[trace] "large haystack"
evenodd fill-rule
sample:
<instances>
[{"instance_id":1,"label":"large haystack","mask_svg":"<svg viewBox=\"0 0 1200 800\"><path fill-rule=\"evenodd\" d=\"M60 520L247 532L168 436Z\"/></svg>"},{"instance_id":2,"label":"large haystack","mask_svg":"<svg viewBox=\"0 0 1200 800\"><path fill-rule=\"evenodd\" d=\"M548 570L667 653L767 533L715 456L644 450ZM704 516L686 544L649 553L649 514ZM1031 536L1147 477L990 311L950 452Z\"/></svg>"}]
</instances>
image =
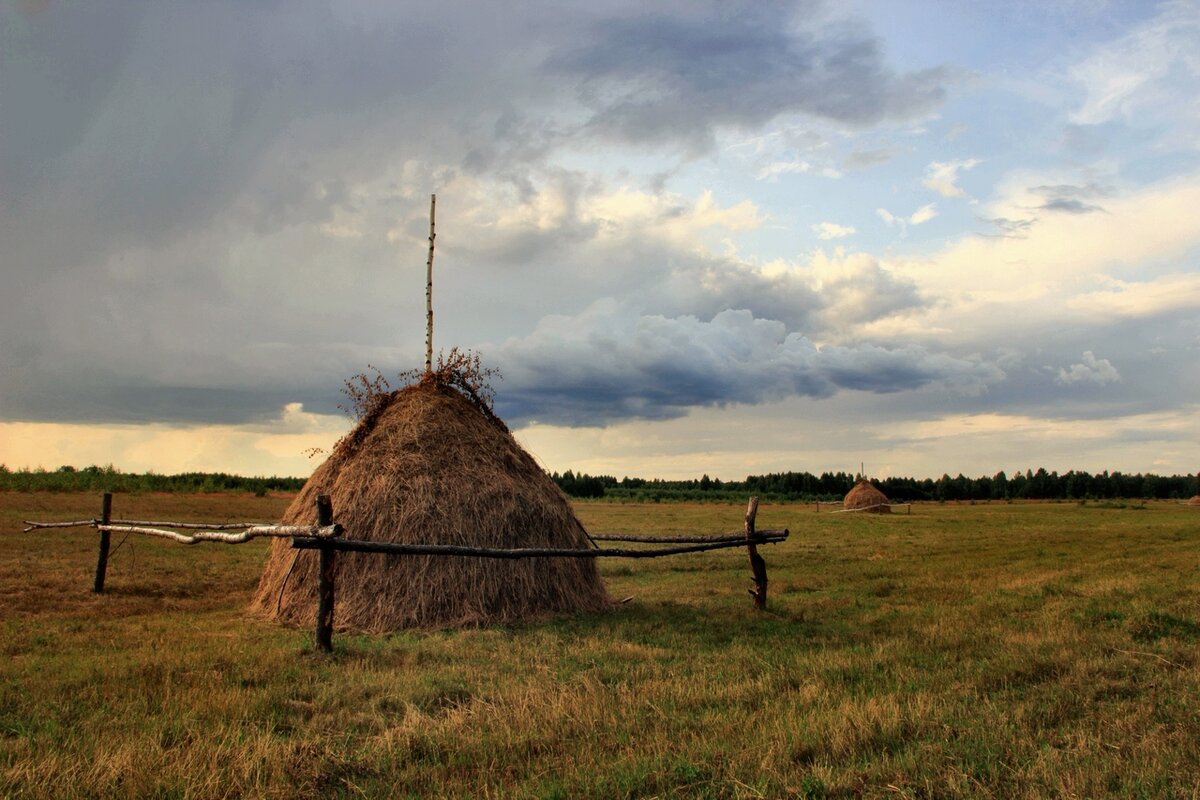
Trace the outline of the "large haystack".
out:
<instances>
[{"instance_id":1,"label":"large haystack","mask_svg":"<svg viewBox=\"0 0 1200 800\"><path fill-rule=\"evenodd\" d=\"M1191 498L1187 501L1187 505L1192 506L1200 506L1200 495L1196 495Z\"/></svg>"},{"instance_id":2,"label":"large haystack","mask_svg":"<svg viewBox=\"0 0 1200 800\"><path fill-rule=\"evenodd\" d=\"M886 496L866 478L860 478L847 494L844 499L843 506L845 510L860 510L870 513L890 513L890 502Z\"/></svg>"},{"instance_id":3,"label":"large haystack","mask_svg":"<svg viewBox=\"0 0 1200 800\"><path fill-rule=\"evenodd\" d=\"M315 471L284 515L284 524L313 524L316 496L330 494L336 521L344 526L346 538L394 542L451 544L502 548L548 546L579 549L593 546L562 492L497 419L455 389L427 380L388 395ZM537 618L560 613L602 610L611 604L593 559L572 558L502 559L339 553L336 561L336 627L377 633L407 627L459 626ZM288 540L275 540L252 604L256 611L289 624L306 625L315 622L318 552L293 550Z\"/></svg>"}]
</instances>

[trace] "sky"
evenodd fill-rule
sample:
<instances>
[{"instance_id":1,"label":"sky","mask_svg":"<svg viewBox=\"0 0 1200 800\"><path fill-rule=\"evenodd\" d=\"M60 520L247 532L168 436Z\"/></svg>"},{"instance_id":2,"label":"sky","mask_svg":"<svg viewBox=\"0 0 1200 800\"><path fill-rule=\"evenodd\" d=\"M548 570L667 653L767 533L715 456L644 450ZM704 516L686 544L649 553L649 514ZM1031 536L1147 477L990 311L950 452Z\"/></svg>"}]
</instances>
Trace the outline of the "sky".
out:
<instances>
[{"instance_id":1,"label":"sky","mask_svg":"<svg viewBox=\"0 0 1200 800\"><path fill-rule=\"evenodd\" d=\"M1200 1L1072 0L550 2L75 2L16 0L0 7L0 459L10 469L111 464L125 471L205 471L304 476L349 427L341 387L370 364L388 377L423 364L430 194L437 194L434 349L471 348L496 370L496 410L547 470L668 478L725 478L791 470L921 477L1038 469L1194 474L1200 458Z\"/></svg>"}]
</instances>

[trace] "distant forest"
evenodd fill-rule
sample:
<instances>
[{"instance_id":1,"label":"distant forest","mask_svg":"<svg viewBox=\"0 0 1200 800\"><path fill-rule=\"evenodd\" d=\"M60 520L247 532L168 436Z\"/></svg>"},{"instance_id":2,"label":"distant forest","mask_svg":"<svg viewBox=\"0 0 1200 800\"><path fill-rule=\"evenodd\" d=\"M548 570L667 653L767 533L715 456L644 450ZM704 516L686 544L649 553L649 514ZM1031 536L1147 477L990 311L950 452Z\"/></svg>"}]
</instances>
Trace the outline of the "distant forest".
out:
<instances>
[{"instance_id":1,"label":"distant forest","mask_svg":"<svg viewBox=\"0 0 1200 800\"><path fill-rule=\"evenodd\" d=\"M167 475L150 472L142 474L122 472L111 465L102 467L94 465L78 469L72 466L63 466L54 471L21 469L13 471L0 463L0 490L19 491L90 491L113 492L198 492L247 491L264 496L268 491L298 491L307 479L290 477L245 477L223 473L186 473Z\"/></svg>"},{"instance_id":2,"label":"distant forest","mask_svg":"<svg viewBox=\"0 0 1200 800\"><path fill-rule=\"evenodd\" d=\"M1197 476L1109 472L1094 474L1074 470L1061 474L1040 468L1008 475L1002 471L990 477L942 476L938 479L893 477L874 482L893 502L1026 499L1067 500L1129 498L1150 499L1186 499L1200 493ZM572 497L643 501L696 500L740 500L753 493L765 501L839 501L857 480L855 475L844 472L829 473L787 472L749 476L741 481L723 481L705 475L698 479L670 480L588 475L569 471L550 474L563 491ZM246 477L224 473L143 474L122 472L111 465L79 468L64 466L53 471L23 469L14 471L0 464L0 490L15 491L207 492L246 491L262 495L272 491L297 492L306 479L293 477Z\"/></svg>"},{"instance_id":3,"label":"distant forest","mask_svg":"<svg viewBox=\"0 0 1200 800\"><path fill-rule=\"evenodd\" d=\"M991 477L970 478L963 475L921 479L894 477L873 481L893 502L969 500L1138 498L1143 499L1186 499L1200 493L1196 475L1161 476L1150 474L1130 474L1106 471L1096 474L1073 470L1063 474L1039 468L1009 475L1002 471ZM857 480L857 476L845 472L814 474L807 472L787 472L748 476L744 481L722 481L705 475L697 480L666 481L577 474L569 471L551 476L567 494L577 497L598 497L653 501L672 500L737 499L753 494L764 500L809 501L840 501Z\"/></svg>"}]
</instances>

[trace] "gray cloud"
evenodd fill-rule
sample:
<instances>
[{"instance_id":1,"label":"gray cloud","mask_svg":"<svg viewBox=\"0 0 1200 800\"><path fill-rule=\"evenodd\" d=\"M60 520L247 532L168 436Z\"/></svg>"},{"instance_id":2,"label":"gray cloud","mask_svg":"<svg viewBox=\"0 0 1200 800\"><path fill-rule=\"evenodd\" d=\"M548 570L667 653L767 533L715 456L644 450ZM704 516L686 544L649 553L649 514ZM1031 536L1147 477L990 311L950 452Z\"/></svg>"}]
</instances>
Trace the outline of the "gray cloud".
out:
<instances>
[{"instance_id":1,"label":"gray cloud","mask_svg":"<svg viewBox=\"0 0 1200 800\"><path fill-rule=\"evenodd\" d=\"M826 398L843 389L888 393L910 390L936 383L971 393L1004 377L1001 369L976 357L956 358L913 346L890 349L872 345L820 347L776 321L757 319L746 310L725 310L706 322L693 317L634 316L612 301L597 303L582 316L546 318L528 338L510 340L492 351L506 376L499 409L507 419L571 425L600 425L626 418L661 419L682 416L690 407L757 403L797 395Z\"/></svg>"},{"instance_id":2,"label":"gray cloud","mask_svg":"<svg viewBox=\"0 0 1200 800\"><path fill-rule=\"evenodd\" d=\"M1094 198L1107 197L1112 195L1112 189L1096 183L1088 183L1083 185L1063 184L1047 184L1031 187L1030 191L1051 199Z\"/></svg>"},{"instance_id":3,"label":"gray cloud","mask_svg":"<svg viewBox=\"0 0 1200 800\"><path fill-rule=\"evenodd\" d=\"M852 170L862 170L888 162L897 156L902 150L898 147L880 147L878 148L851 151L841 160L841 164L844 168Z\"/></svg>"},{"instance_id":4,"label":"gray cloud","mask_svg":"<svg viewBox=\"0 0 1200 800\"><path fill-rule=\"evenodd\" d=\"M398 370L416 363L421 341L419 271L429 191L445 185L506 187L514 209L525 211L549 185L564 206L554 221L500 228L482 196L439 196L439 298L456 298L439 309L439 341L479 342L496 330L521 335L497 354L515 375L504 388L525 411L580 418L600 404L603 418L681 414L688 403L754 402L788 392L819 396L853 384L874 391L940 379L953 367L928 353L875 354L878 383L854 371L852 357L802 338L923 304L914 287L875 267L819 287L805 271L777 275L635 231L606 244L603 225L581 212L581 203L612 187L594 173L558 166L554 156L602 134L627 142L683 143L682 160L722 127L753 128L781 114L803 114L851 127L909 118L931 111L944 97L944 72L899 73L886 66L878 40L851 24L804 25L808 4L691 5L647 15L597 6L584 13L549 1L522 11L475 3L381 5L310 1L291 4L125 4L99 12L87 6L50 4L38 15L0 6L0 271L6 282L0 305L0 417L69 420L245 421L270 416L286 401L332 412L342 380L371 362ZM676 336L691 318L709 356L679 366L668 349L642 370L656 379L623 391L624 371L567 381L555 341L531 330L546 311L580 315L596 297L613 297L642 322L608 332L616 350L631 356L653 335ZM731 353L765 324L771 341L744 366ZM741 381L761 378L762 364L777 364L787 374L747 391ZM531 378L541 360L560 364L542 379ZM549 399L539 407L532 392L544 389Z\"/></svg>"},{"instance_id":5,"label":"gray cloud","mask_svg":"<svg viewBox=\"0 0 1200 800\"><path fill-rule=\"evenodd\" d=\"M812 31L801 26L800 19L813 9L791 3L736 3L689 3L669 16L658 11L608 18L596 22L582 40L552 55L545 64L549 74L573 76L581 80L581 100L593 112L586 126L597 134L633 144L682 141L699 151L710 147L718 126L755 127L783 114L800 113L858 127L927 113L943 101L948 74L938 69L898 75L884 64L878 40L847 23Z\"/></svg>"},{"instance_id":6,"label":"gray cloud","mask_svg":"<svg viewBox=\"0 0 1200 800\"><path fill-rule=\"evenodd\" d=\"M1068 184L1042 185L1031 187L1030 191L1045 198L1046 202L1037 208L1044 210L1075 214L1085 214L1104 210L1101 206L1086 201L1111 196L1112 190L1107 187L1092 183L1080 186Z\"/></svg>"},{"instance_id":7,"label":"gray cloud","mask_svg":"<svg viewBox=\"0 0 1200 800\"><path fill-rule=\"evenodd\" d=\"M1001 218L986 218L981 221L992 226L996 229L996 233L982 235L1006 238L1026 238L1030 229L1036 224L1037 219L1012 219L1000 217Z\"/></svg>"},{"instance_id":8,"label":"gray cloud","mask_svg":"<svg viewBox=\"0 0 1200 800\"><path fill-rule=\"evenodd\" d=\"M1074 214L1084 214L1105 211L1102 207L1096 205L1085 203L1077 199L1070 199L1064 198L1051 200L1037 208L1044 210L1062 212Z\"/></svg>"},{"instance_id":9,"label":"gray cloud","mask_svg":"<svg viewBox=\"0 0 1200 800\"><path fill-rule=\"evenodd\" d=\"M1081 363L1076 363L1067 368L1061 368L1057 370L1056 382L1062 385L1081 384L1099 386L1120 381L1121 377L1118 371L1108 359L1097 359L1091 351L1084 351Z\"/></svg>"}]
</instances>

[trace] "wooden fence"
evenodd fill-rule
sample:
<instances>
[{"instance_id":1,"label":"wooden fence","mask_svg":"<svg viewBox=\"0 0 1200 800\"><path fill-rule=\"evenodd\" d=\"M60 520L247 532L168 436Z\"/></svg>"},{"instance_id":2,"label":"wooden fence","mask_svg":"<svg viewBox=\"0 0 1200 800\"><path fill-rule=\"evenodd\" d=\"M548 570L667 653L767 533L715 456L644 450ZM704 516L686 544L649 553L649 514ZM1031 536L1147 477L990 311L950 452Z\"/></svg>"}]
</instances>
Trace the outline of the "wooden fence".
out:
<instances>
[{"instance_id":1,"label":"wooden fence","mask_svg":"<svg viewBox=\"0 0 1200 800\"><path fill-rule=\"evenodd\" d=\"M748 591L758 608L766 608L768 582L765 563L756 546L786 541L790 532L786 529L755 530L758 497L749 498L743 532L713 536L646 536L627 534L589 534L592 540L672 545L658 548L492 548L451 545L394 543L343 538L344 528L335 522L330 497L323 495L316 500L317 524L310 526L263 525L255 523L195 523L114 519L112 515L112 493L104 493L100 518L62 522L25 521L24 531L55 528L94 527L100 534L93 592L103 593L112 532L155 536L190 545L205 542L240 544L262 537L290 538L293 549L317 549L319 556L318 603L315 636L317 649L331 651L336 590L334 569L338 552L376 553L393 556L422 555L487 558L651 558L739 547L746 547L755 586Z\"/></svg>"}]
</instances>

